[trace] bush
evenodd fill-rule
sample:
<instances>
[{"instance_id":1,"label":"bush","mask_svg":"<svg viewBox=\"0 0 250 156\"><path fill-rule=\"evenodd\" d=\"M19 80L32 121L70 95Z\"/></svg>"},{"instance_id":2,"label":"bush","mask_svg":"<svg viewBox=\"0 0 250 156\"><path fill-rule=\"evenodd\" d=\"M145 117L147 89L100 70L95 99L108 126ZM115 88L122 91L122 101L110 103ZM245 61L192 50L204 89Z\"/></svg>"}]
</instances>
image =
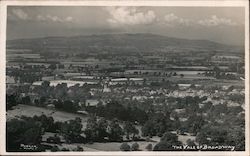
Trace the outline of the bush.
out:
<instances>
[{"instance_id":1,"label":"bush","mask_svg":"<svg viewBox=\"0 0 250 156\"><path fill-rule=\"evenodd\" d=\"M50 143L54 143L59 144L61 142L60 137L54 136L56 137L51 137L47 138L47 142Z\"/></svg>"},{"instance_id":2,"label":"bush","mask_svg":"<svg viewBox=\"0 0 250 156\"><path fill-rule=\"evenodd\" d=\"M81 146L77 146L77 148L73 151L84 151L84 150Z\"/></svg>"},{"instance_id":3,"label":"bush","mask_svg":"<svg viewBox=\"0 0 250 156\"><path fill-rule=\"evenodd\" d=\"M53 146L51 149L51 152L55 152L60 150L59 149L57 146Z\"/></svg>"},{"instance_id":4,"label":"bush","mask_svg":"<svg viewBox=\"0 0 250 156\"><path fill-rule=\"evenodd\" d=\"M70 150L66 148L62 148L61 152L62 151L70 151Z\"/></svg>"},{"instance_id":5,"label":"bush","mask_svg":"<svg viewBox=\"0 0 250 156\"><path fill-rule=\"evenodd\" d=\"M38 122L32 118L28 117L24 118L20 119L22 120L17 119L13 119L9 121L7 121L6 126L6 142L7 146L6 147L8 152L28 151L30 151L30 149L28 149L20 148L20 145L23 144L30 144L39 146L41 142L42 132L42 128L40 124L42 123ZM36 151L40 149L36 149L32 151Z\"/></svg>"},{"instance_id":6,"label":"bush","mask_svg":"<svg viewBox=\"0 0 250 156\"><path fill-rule=\"evenodd\" d=\"M166 132L161 139L159 143L155 145L153 150L156 151L170 151L178 150L180 149L175 149L174 150L173 145L177 146L181 146L183 144L179 141L178 140L178 136L175 134L169 133L171 132Z\"/></svg>"},{"instance_id":7,"label":"bush","mask_svg":"<svg viewBox=\"0 0 250 156\"><path fill-rule=\"evenodd\" d=\"M139 149L139 144L138 143L134 143L133 145L132 143L131 150L134 151L138 151Z\"/></svg>"},{"instance_id":8,"label":"bush","mask_svg":"<svg viewBox=\"0 0 250 156\"><path fill-rule=\"evenodd\" d=\"M144 148L148 150L148 151L152 151L153 147L153 145L151 144L149 144Z\"/></svg>"},{"instance_id":9,"label":"bush","mask_svg":"<svg viewBox=\"0 0 250 156\"><path fill-rule=\"evenodd\" d=\"M195 140L188 139L186 142L187 145L191 147L196 147L196 145L194 141ZM196 151L199 149L195 148L194 149L192 148L190 149L186 149L186 151Z\"/></svg>"},{"instance_id":10,"label":"bush","mask_svg":"<svg viewBox=\"0 0 250 156\"><path fill-rule=\"evenodd\" d=\"M123 143L120 147L120 150L123 151L130 151L130 147L127 143Z\"/></svg>"}]
</instances>

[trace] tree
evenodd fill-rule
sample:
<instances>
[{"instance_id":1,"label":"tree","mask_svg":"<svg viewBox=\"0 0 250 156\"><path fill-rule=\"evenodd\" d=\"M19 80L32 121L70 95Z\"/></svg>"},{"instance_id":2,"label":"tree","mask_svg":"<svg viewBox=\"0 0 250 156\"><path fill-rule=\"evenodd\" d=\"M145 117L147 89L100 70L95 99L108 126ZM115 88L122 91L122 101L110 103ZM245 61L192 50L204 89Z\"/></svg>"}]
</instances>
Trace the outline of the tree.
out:
<instances>
[{"instance_id":1,"label":"tree","mask_svg":"<svg viewBox=\"0 0 250 156\"><path fill-rule=\"evenodd\" d=\"M200 145L204 144L208 144L209 141L208 140L206 134L199 132L196 136L196 140Z\"/></svg>"},{"instance_id":2,"label":"tree","mask_svg":"<svg viewBox=\"0 0 250 156\"><path fill-rule=\"evenodd\" d=\"M50 82L48 81L43 81L41 85L42 88L47 89L48 89L49 85L50 87Z\"/></svg>"},{"instance_id":3,"label":"tree","mask_svg":"<svg viewBox=\"0 0 250 156\"><path fill-rule=\"evenodd\" d=\"M45 106L45 103L47 99L45 98L47 97L42 96L41 98L40 96L39 105L40 106Z\"/></svg>"},{"instance_id":4,"label":"tree","mask_svg":"<svg viewBox=\"0 0 250 156\"><path fill-rule=\"evenodd\" d=\"M61 140L59 136L55 135L52 137L52 136L46 139L48 140L45 141L52 143L60 144L61 142Z\"/></svg>"},{"instance_id":5,"label":"tree","mask_svg":"<svg viewBox=\"0 0 250 156\"><path fill-rule=\"evenodd\" d=\"M143 125L142 130L141 128L142 134L143 136L147 136L151 137L155 135L156 135L156 131L154 125L154 123L153 122L149 120L150 121L148 121Z\"/></svg>"},{"instance_id":6,"label":"tree","mask_svg":"<svg viewBox=\"0 0 250 156\"><path fill-rule=\"evenodd\" d=\"M58 67L55 65L57 64L53 63L51 64L50 64L48 68L54 70Z\"/></svg>"},{"instance_id":7,"label":"tree","mask_svg":"<svg viewBox=\"0 0 250 156\"><path fill-rule=\"evenodd\" d=\"M56 109L62 109L63 107L63 102L60 100L54 100L53 103L54 104Z\"/></svg>"},{"instance_id":8,"label":"tree","mask_svg":"<svg viewBox=\"0 0 250 156\"><path fill-rule=\"evenodd\" d=\"M30 105L31 104L31 100L29 96L26 96L22 98L21 101L22 104Z\"/></svg>"},{"instance_id":9,"label":"tree","mask_svg":"<svg viewBox=\"0 0 250 156\"><path fill-rule=\"evenodd\" d=\"M134 151L138 151L139 149L139 144L137 143L133 143L131 147L131 150Z\"/></svg>"},{"instance_id":10,"label":"tree","mask_svg":"<svg viewBox=\"0 0 250 156\"><path fill-rule=\"evenodd\" d=\"M245 149L245 138L244 129L243 129L239 127L237 127L229 129L229 131L227 135L226 140L227 144L233 145L235 146L235 150L238 151L244 151Z\"/></svg>"},{"instance_id":11,"label":"tree","mask_svg":"<svg viewBox=\"0 0 250 156\"><path fill-rule=\"evenodd\" d=\"M61 149L61 151L70 151L70 150L64 147L64 148Z\"/></svg>"},{"instance_id":12,"label":"tree","mask_svg":"<svg viewBox=\"0 0 250 156\"><path fill-rule=\"evenodd\" d=\"M216 145L225 145L226 143L227 138L228 134L228 130L227 127L219 125L218 125L215 123L210 123L212 124L208 124L204 126L203 126L199 133L197 135L196 140L199 144Z\"/></svg>"},{"instance_id":13,"label":"tree","mask_svg":"<svg viewBox=\"0 0 250 156\"><path fill-rule=\"evenodd\" d=\"M53 117L47 117L47 116L43 114L44 115L38 116L35 115L33 118L33 120L38 121L39 121L45 132L46 131L51 132L55 132L58 128L56 129L54 125L54 121ZM24 118L23 116L22 119L28 118L26 117Z\"/></svg>"},{"instance_id":14,"label":"tree","mask_svg":"<svg viewBox=\"0 0 250 156\"><path fill-rule=\"evenodd\" d=\"M145 148L149 151L152 151L153 147L153 145L152 144L148 144Z\"/></svg>"},{"instance_id":15,"label":"tree","mask_svg":"<svg viewBox=\"0 0 250 156\"><path fill-rule=\"evenodd\" d=\"M78 104L78 103L70 101L71 100L67 100L63 102L62 110L69 112L75 112L80 108Z\"/></svg>"},{"instance_id":16,"label":"tree","mask_svg":"<svg viewBox=\"0 0 250 156\"><path fill-rule=\"evenodd\" d=\"M98 130L97 120L95 116L91 116L87 121L87 123L86 128L84 132L86 136L86 139L89 141L96 141L98 138L98 133L97 128Z\"/></svg>"},{"instance_id":17,"label":"tree","mask_svg":"<svg viewBox=\"0 0 250 156\"><path fill-rule=\"evenodd\" d=\"M64 100L68 98L67 97L68 92L67 94L68 88L66 83L61 83L63 84L58 84L55 88L53 93L55 98Z\"/></svg>"},{"instance_id":18,"label":"tree","mask_svg":"<svg viewBox=\"0 0 250 156\"><path fill-rule=\"evenodd\" d=\"M12 107L17 105L18 104L17 101L17 97L14 95L6 95L6 102L7 100L6 105L6 109L8 110L12 108Z\"/></svg>"},{"instance_id":19,"label":"tree","mask_svg":"<svg viewBox=\"0 0 250 156\"><path fill-rule=\"evenodd\" d=\"M205 123L204 118L203 120L202 116L193 115L189 117L187 121L187 125L189 125L189 132L194 134L195 135L197 134Z\"/></svg>"},{"instance_id":20,"label":"tree","mask_svg":"<svg viewBox=\"0 0 250 156\"><path fill-rule=\"evenodd\" d=\"M188 139L186 142L188 146L188 147L192 147L190 149L186 149L184 150L191 151L197 151L198 149L196 147L196 143L195 145L194 140ZM193 147L194 147L194 148L193 149Z\"/></svg>"},{"instance_id":21,"label":"tree","mask_svg":"<svg viewBox=\"0 0 250 156\"><path fill-rule=\"evenodd\" d=\"M123 139L123 130L119 124L117 120L112 120L110 124L109 125L109 130L110 128L109 135L109 139L112 141L122 141Z\"/></svg>"},{"instance_id":22,"label":"tree","mask_svg":"<svg viewBox=\"0 0 250 156\"><path fill-rule=\"evenodd\" d=\"M123 121L137 122L141 123L145 123L146 120L147 122L148 117L146 112L136 107L131 108L130 106L126 107L116 101L112 101L105 105L105 106L100 104L96 107L93 109L89 109L88 107L88 111L92 111L90 112L95 113L99 116L104 117L111 120L112 119L116 118Z\"/></svg>"},{"instance_id":23,"label":"tree","mask_svg":"<svg viewBox=\"0 0 250 156\"><path fill-rule=\"evenodd\" d=\"M51 152L55 152L59 151L59 148L55 145L51 148Z\"/></svg>"},{"instance_id":24,"label":"tree","mask_svg":"<svg viewBox=\"0 0 250 156\"><path fill-rule=\"evenodd\" d=\"M65 139L69 142L78 143L83 142L83 139L85 139L81 136L82 132L82 125L81 120L78 116L77 118L74 119L76 120L69 120L68 122L64 122L61 127L61 132L65 137Z\"/></svg>"},{"instance_id":25,"label":"tree","mask_svg":"<svg viewBox=\"0 0 250 156\"><path fill-rule=\"evenodd\" d=\"M186 141L187 145L191 146L195 146L196 144L195 145L194 140L189 139Z\"/></svg>"},{"instance_id":26,"label":"tree","mask_svg":"<svg viewBox=\"0 0 250 156\"><path fill-rule=\"evenodd\" d=\"M142 132L143 136L154 136L156 135L161 136L167 131L171 130L172 128L172 121L170 119L170 115L167 111L166 113L155 113L150 116L150 120L149 120L144 124L142 128Z\"/></svg>"},{"instance_id":27,"label":"tree","mask_svg":"<svg viewBox=\"0 0 250 156\"><path fill-rule=\"evenodd\" d=\"M172 125L173 129L176 129L178 132L178 129L180 133L181 131L180 132L181 127L181 123L178 115L175 111L174 116L174 121ZM175 113L176 113L176 114L175 115Z\"/></svg>"},{"instance_id":28,"label":"tree","mask_svg":"<svg viewBox=\"0 0 250 156\"><path fill-rule=\"evenodd\" d=\"M159 143L155 145L153 151L170 151L174 150L173 145L169 144L171 143L165 142L159 142Z\"/></svg>"},{"instance_id":29,"label":"tree","mask_svg":"<svg viewBox=\"0 0 250 156\"><path fill-rule=\"evenodd\" d=\"M159 143L155 145L154 150L155 151L170 151L177 150L172 146L178 146L182 145L181 142L178 141L178 139L177 135L170 132L168 132L164 134Z\"/></svg>"},{"instance_id":30,"label":"tree","mask_svg":"<svg viewBox=\"0 0 250 156\"><path fill-rule=\"evenodd\" d=\"M134 121L141 123L141 124L145 123L148 119L148 114L140 108L136 107L128 107L126 111L127 113L127 121L129 121L136 122Z\"/></svg>"},{"instance_id":31,"label":"tree","mask_svg":"<svg viewBox=\"0 0 250 156\"><path fill-rule=\"evenodd\" d=\"M36 121L29 117L28 117L21 120L15 119L9 120L11 121L7 121L6 126L7 130L6 131L6 137L7 151L9 152L28 151L30 150L28 149L21 149L20 146L22 144L30 144L35 145L38 147L40 147L41 140L42 130L41 124L38 122L34 122ZM35 151L39 151L41 149L37 148L39 149L35 149Z\"/></svg>"},{"instance_id":32,"label":"tree","mask_svg":"<svg viewBox=\"0 0 250 156\"><path fill-rule=\"evenodd\" d=\"M191 84L191 86L189 88L193 89L197 89L196 88L195 84Z\"/></svg>"},{"instance_id":33,"label":"tree","mask_svg":"<svg viewBox=\"0 0 250 156\"><path fill-rule=\"evenodd\" d=\"M75 150L76 151L84 151L84 150L81 146L77 146Z\"/></svg>"},{"instance_id":34,"label":"tree","mask_svg":"<svg viewBox=\"0 0 250 156\"><path fill-rule=\"evenodd\" d=\"M59 64L58 68L60 69L64 69L65 68L64 64Z\"/></svg>"},{"instance_id":35,"label":"tree","mask_svg":"<svg viewBox=\"0 0 250 156\"><path fill-rule=\"evenodd\" d=\"M122 143L120 147L120 150L123 151L130 151L130 146L126 143Z\"/></svg>"},{"instance_id":36,"label":"tree","mask_svg":"<svg viewBox=\"0 0 250 156\"><path fill-rule=\"evenodd\" d=\"M130 122L125 122L125 124L124 128L123 128L126 135L126 138L129 139L130 137L129 138L130 134L133 134L132 138L134 139L135 135L139 133L138 129Z\"/></svg>"},{"instance_id":37,"label":"tree","mask_svg":"<svg viewBox=\"0 0 250 156\"><path fill-rule=\"evenodd\" d=\"M103 139L108 136L107 130L108 124L107 120L103 118L101 118L97 123L97 128L98 136L97 137L99 141L105 140Z\"/></svg>"},{"instance_id":38,"label":"tree","mask_svg":"<svg viewBox=\"0 0 250 156\"><path fill-rule=\"evenodd\" d=\"M125 121L128 119L128 115L129 113L125 108L125 107L116 101L112 101L108 103L105 108L105 117L108 119L118 118L119 119Z\"/></svg>"}]
</instances>

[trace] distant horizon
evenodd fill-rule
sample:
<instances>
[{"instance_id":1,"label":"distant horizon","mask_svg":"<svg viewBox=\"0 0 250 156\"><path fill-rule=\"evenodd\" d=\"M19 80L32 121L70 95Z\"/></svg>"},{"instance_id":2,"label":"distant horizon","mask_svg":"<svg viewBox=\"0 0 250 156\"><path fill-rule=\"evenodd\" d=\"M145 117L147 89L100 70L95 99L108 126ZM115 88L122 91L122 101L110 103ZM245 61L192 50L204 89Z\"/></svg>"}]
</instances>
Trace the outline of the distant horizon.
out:
<instances>
[{"instance_id":1,"label":"distant horizon","mask_svg":"<svg viewBox=\"0 0 250 156\"><path fill-rule=\"evenodd\" d=\"M129 33L123 32L125 33L110 33L94 34L90 34L76 35L68 36L64 35L52 36L41 36L33 37L21 38L7 39L6 41L24 40L32 39L36 39L51 38L56 38L63 37L67 38L76 37L92 36L96 36L109 35L137 35L141 34L146 35L146 34L151 35L153 35L165 37L179 39L189 40L198 41L207 41L215 43L224 45L229 46L244 47L244 42L243 45L230 44L224 43L219 42L206 39L195 39L176 37L159 34L149 33Z\"/></svg>"}]
</instances>

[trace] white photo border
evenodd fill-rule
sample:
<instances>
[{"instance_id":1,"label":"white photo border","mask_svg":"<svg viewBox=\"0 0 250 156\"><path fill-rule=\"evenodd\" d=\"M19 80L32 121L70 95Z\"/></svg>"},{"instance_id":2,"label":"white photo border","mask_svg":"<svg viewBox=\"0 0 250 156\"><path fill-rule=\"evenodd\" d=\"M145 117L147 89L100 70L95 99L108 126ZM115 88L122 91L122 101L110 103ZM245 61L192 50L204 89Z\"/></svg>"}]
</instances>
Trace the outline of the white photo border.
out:
<instances>
[{"instance_id":1,"label":"white photo border","mask_svg":"<svg viewBox=\"0 0 250 156\"><path fill-rule=\"evenodd\" d=\"M166 155L170 155L181 156L186 155L190 156L197 155L205 155L210 156L214 155L237 156L246 156L250 155L249 150L249 82L249 17L249 0L223 0L217 1L203 0L161 0L157 1L147 0L126 0L122 1L116 0L109 0L103 1L95 0L91 1L77 0L64 0L60 1L48 0L40 0L36 1L22 0L16 1L8 0L0 1L0 70L1 74L0 81L0 99L1 103L0 114L0 155L92 155L106 155L104 156L113 155L139 155L143 156L150 155L161 156ZM7 6L153 6L194 7L245 7L245 151L235 151L231 152L227 151L219 152L215 151L213 152L201 151L191 152L187 151L173 152L134 152L72 152L6 152L6 86L5 82L6 68L6 37L7 15Z\"/></svg>"}]
</instances>

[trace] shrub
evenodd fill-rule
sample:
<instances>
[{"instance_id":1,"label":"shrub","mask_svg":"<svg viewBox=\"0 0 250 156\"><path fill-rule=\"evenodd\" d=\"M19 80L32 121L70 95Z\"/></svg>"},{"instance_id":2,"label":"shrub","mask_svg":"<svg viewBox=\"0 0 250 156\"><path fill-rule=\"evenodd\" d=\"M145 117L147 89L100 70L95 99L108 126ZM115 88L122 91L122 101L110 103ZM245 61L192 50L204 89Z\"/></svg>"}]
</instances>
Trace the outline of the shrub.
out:
<instances>
[{"instance_id":1,"label":"shrub","mask_svg":"<svg viewBox=\"0 0 250 156\"><path fill-rule=\"evenodd\" d=\"M63 147L61 151L70 151L70 150L64 147L64 149Z\"/></svg>"},{"instance_id":2,"label":"shrub","mask_svg":"<svg viewBox=\"0 0 250 156\"><path fill-rule=\"evenodd\" d=\"M133 143L131 147L131 150L134 151L138 151L139 149L139 144L137 143Z\"/></svg>"},{"instance_id":3,"label":"shrub","mask_svg":"<svg viewBox=\"0 0 250 156\"><path fill-rule=\"evenodd\" d=\"M152 151L153 147L152 144L148 144L145 148L149 151Z\"/></svg>"},{"instance_id":4,"label":"shrub","mask_svg":"<svg viewBox=\"0 0 250 156\"><path fill-rule=\"evenodd\" d=\"M55 152L60 150L59 149L57 146L53 146L51 149L51 152Z\"/></svg>"},{"instance_id":5,"label":"shrub","mask_svg":"<svg viewBox=\"0 0 250 156\"><path fill-rule=\"evenodd\" d=\"M123 151L130 151L130 147L127 143L123 143L120 147L120 150Z\"/></svg>"},{"instance_id":6,"label":"shrub","mask_svg":"<svg viewBox=\"0 0 250 156\"><path fill-rule=\"evenodd\" d=\"M76 146L78 147L74 150L77 151L84 151L84 149L80 146Z\"/></svg>"}]
</instances>

